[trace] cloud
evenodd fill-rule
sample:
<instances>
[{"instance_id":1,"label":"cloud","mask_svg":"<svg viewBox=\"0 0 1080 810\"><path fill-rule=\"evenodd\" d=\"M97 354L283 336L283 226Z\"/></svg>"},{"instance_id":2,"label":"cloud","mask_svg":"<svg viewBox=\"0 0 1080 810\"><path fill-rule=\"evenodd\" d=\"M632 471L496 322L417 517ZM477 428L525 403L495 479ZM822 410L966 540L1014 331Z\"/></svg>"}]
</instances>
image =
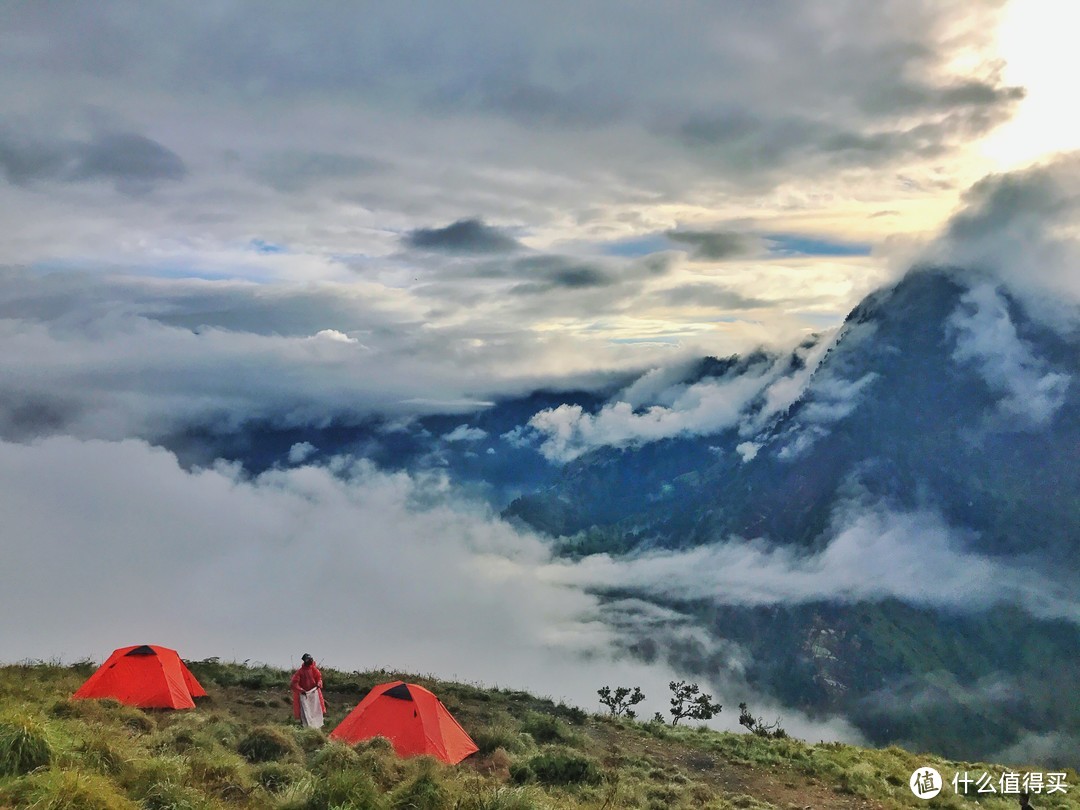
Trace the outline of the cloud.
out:
<instances>
[{"instance_id":1,"label":"cloud","mask_svg":"<svg viewBox=\"0 0 1080 810\"><path fill-rule=\"evenodd\" d=\"M102 658L119 645L149 641L176 647L187 657L262 661L287 668L306 649L328 666L346 670L384 667L533 691L595 709L597 687L611 683L642 685L656 709L663 709L668 680L684 677L664 657L680 644L702 644L732 665L730 682L743 693L737 649L708 637L678 613L634 600L604 601L575 587L553 583L538 574L551 560L550 548L536 536L505 523L478 504L458 498L442 478L383 473L364 463L338 457L327 467L305 466L270 471L252 479L230 464L185 472L170 453L139 441L105 442L58 437L26 445L0 442L0 514L5 515L5 564L0 573L0 610L32 606L4 637L7 660ZM810 720L793 711L793 721L810 737L859 739L851 726L838 719ZM628 648L652 638L656 655L649 664L630 657Z\"/></svg>"},{"instance_id":2,"label":"cloud","mask_svg":"<svg viewBox=\"0 0 1080 810\"><path fill-rule=\"evenodd\" d=\"M317 452L317 448L309 442L297 442L290 447L287 458L289 463L293 465L297 465L305 461Z\"/></svg>"},{"instance_id":3,"label":"cloud","mask_svg":"<svg viewBox=\"0 0 1080 810\"><path fill-rule=\"evenodd\" d=\"M924 263L955 266L985 273L1006 283L1011 291L1021 296L1030 313L1065 332L1077 329L1077 306L1080 302L1080 194L1080 153L1071 153L1023 170L984 177L964 194L963 205L950 219L939 238L924 249L918 258Z\"/></svg>"},{"instance_id":4,"label":"cloud","mask_svg":"<svg viewBox=\"0 0 1080 810\"><path fill-rule=\"evenodd\" d=\"M747 407L772 379L772 363L763 363L729 378L711 378L688 385L675 385L670 390L673 396L669 404L636 407L618 396L594 414L587 413L580 405L563 405L536 413L527 424L542 437L539 449L548 459L564 463L600 446L620 447L650 442L683 434L704 435L715 433L738 423Z\"/></svg>"},{"instance_id":5,"label":"cloud","mask_svg":"<svg viewBox=\"0 0 1080 810\"><path fill-rule=\"evenodd\" d=\"M468 254L501 253L509 252L519 249L521 245L502 231L474 218L459 220L442 228L422 228L411 231L403 237L403 242L406 246L417 249Z\"/></svg>"},{"instance_id":6,"label":"cloud","mask_svg":"<svg viewBox=\"0 0 1080 810\"><path fill-rule=\"evenodd\" d=\"M959 306L945 324L956 343L951 357L958 363L974 365L993 392L999 396L998 411L1005 428L1037 429L1047 426L1064 403L1071 380L1068 374L1051 371L1047 363L1036 356L1030 344L1020 338L1010 316L1007 303L993 285L984 283L970 289L961 297Z\"/></svg>"},{"instance_id":7,"label":"cloud","mask_svg":"<svg viewBox=\"0 0 1080 810\"><path fill-rule=\"evenodd\" d=\"M466 424L462 424L442 437L445 442L472 442L479 441L487 437L488 433L480 428L472 427Z\"/></svg>"},{"instance_id":8,"label":"cloud","mask_svg":"<svg viewBox=\"0 0 1080 810\"><path fill-rule=\"evenodd\" d=\"M180 157L160 143L138 133L98 133L86 140L55 140L19 137L0 131L0 172L14 185L28 185L45 181L77 183L101 180L113 183L117 190L130 194L148 191L165 181L179 181L187 175L187 168Z\"/></svg>"},{"instance_id":9,"label":"cloud","mask_svg":"<svg viewBox=\"0 0 1080 810\"><path fill-rule=\"evenodd\" d=\"M692 257L697 260L723 260L752 254L757 246L756 240L745 234L727 231L686 231L675 230L665 233L669 239L679 244L684 244L690 247Z\"/></svg>"},{"instance_id":10,"label":"cloud","mask_svg":"<svg viewBox=\"0 0 1080 810\"><path fill-rule=\"evenodd\" d=\"M6 346L0 360L0 435L15 439L64 431L88 438L156 437L193 426L231 432L256 421L288 426L354 423L376 413L399 418L419 413L476 411L497 397L522 394L556 381L569 387L609 385L611 373L640 366L649 350L610 344L605 333L576 337L538 330L536 320L549 312L497 314L487 323L461 319L456 307L437 317L425 299L373 283L255 284L249 282L182 280L0 270L0 333Z\"/></svg>"},{"instance_id":11,"label":"cloud","mask_svg":"<svg viewBox=\"0 0 1080 810\"><path fill-rule=\"evenodd\" d=\"M1000 603L1019 604L1036 616L1080 623L1080 604L1066 584L1027 564L1007 563L977 554L970 538L948 526L939 515L930 511L895 512L883 506L853 503L839 508L825 547L811 555L759 541L730 540L683 551L664 551L617 558L602 553L575 563L556 561L546 567L544 576L551 582L602 591L628 589L657 598L678 601L699 600L724 605L756 606L827 601L849 603L898 599L906 603L962 611L981 611Z\"/></svg>"},{"instance_id":12,"label":"cloud","mask_svg":"<svg viewBox=\"0 0 1080 810\"><path fill-rule=\"evenodd\" d=\"M106 1L58 19L38 9L19 6L2 31L0 66L12 129L31 132L138 132L182 159L186 178L139 212L66 186L39 195L37 182L0 190L18 233L0 246L1 262L71 258L113 261L123 249L156 256L180 234L204 263L234 240L260 236L304 255L353 257L357 266L392 252L401 234L441 233L429 223L479 223L503 250L513 246L511 236L486 222L517 222L539 250L575 241L610 241L670 230L686 214L752 205L766 232L784 232L799 207L836 212L911 196L895 175L923 176L944 165L948 181L964 175L971 143L1016 109L1019 92L1003 82L991 51L999 3L909 5L892 0L856 9L817 0L789 8L759 3L749 12L739 2L693 3L678 10L644 6L631 10L609 0L575 9L569 21L526 7L429 8L419 17L393 5L374 11L335 6L314 11L239 2L212 14L187 15L168 8L129 9ZM155 187L179 175L176 161L143 142L134 165L117 163L128 152L103 145L87 161L92 173L136 175ZM15 157L15 174L30 177L53 171L47 154L43 164ZM438 249L492 246L466 234Z\"/></svg>"},{"instance_id":13,"label":"cloud","mask_svg":"<svg viewBox=\"0 0 1080 810\"><path fill-rule=\"evenodd\" d=\"M259 160L254 170L255 176L277 190L290 193L300 191L320 183L366 176L387 170L386 166L379 161L359 155L296 150L292 149L267 155Z\"/></svg>"},{"instance_id":14,"label":"cloud","mask_svg":"<svg viewBox=\"0 0 1080 810\"><path fill-rule=\"evenodd\" d=\"M734 428L744 437L755 437L802 397L807 400L804 419L795 432L804 444L826 431L822 426L846 417L857 404L860 391L874 379L874 374L850 383L832 374L814 375L833 342L833 335L819 335L806 340L790 353L778 356L760 351L726 361L711 361L718 367L702 372L701 361L673 362L645 373L592 414L580 406L565 404L538 412L528 421L527 430L514 434L514 441L539 441L539 451L550 460L564 464L600 446L625 447L676 437L710 435ZM741 454L747 461L749 449L760 445L743 442Z\"/></svg>"}]
</instances>

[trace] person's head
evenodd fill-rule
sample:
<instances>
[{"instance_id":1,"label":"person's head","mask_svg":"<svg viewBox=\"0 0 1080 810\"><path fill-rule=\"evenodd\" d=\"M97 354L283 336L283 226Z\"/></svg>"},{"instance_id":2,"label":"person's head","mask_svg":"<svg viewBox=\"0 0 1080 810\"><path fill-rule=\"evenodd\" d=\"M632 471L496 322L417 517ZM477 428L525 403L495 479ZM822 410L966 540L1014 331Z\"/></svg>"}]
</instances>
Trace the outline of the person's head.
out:
<instances>
[{"instance_id":1,"label":"person's head","mask_svg":"<svg viewBox=\"0 0 1080 810\"><path fill-rule=\"evenodd\" d=\"M304 653L301 658L303 665L308 666L313 665L314 661L313 657L308 653Z\"/></svg>"}]
</instances>

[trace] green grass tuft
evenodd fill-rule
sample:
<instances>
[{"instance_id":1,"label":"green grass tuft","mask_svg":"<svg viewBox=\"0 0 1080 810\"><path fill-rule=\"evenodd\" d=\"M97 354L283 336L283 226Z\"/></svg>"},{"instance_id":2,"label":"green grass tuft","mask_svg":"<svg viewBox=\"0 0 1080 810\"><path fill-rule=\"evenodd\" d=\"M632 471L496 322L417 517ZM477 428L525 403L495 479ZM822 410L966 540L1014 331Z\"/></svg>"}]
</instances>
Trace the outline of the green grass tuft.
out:
<instances>
[{"instance_id":1,"label":"green grass tuft","mask_svg":"<svg viewBox=\"0 0 1080 810\"><path fill-rule=\"evenodd\" d=\"M311 771L319 775L325 775L344 770L358 768L360 761L360 756L358 752L348 745L335 740L331 740L311 757L310 764Z\"/></svg>"},{"instance_id":2,"label":"green grass tuft","mask_svg":"<svg viewBox=\"0 0 1080 810\"><path fill-rule=\"evenodd\" d=\"M111 783L101 775L70 771L40 771L18 780L0 793L0 806L6 807L29 808L36 810L139 810L136 804L118 793Z\"/></svg>"},{"instance_id":3,"label":"green grass tuft","mask_svg":"<svg viewBox=\"0 0 1080 810\"><path fill-rule=\"evenodd\" d=\"M453 805L451 797L447 790L435 777L433 773L422 773L421 775L395 792L390 803L391 810L449 810Z\"/></svg>"},{"instance_id":4,"label":"green grass tuft","mask_svg":"<svg viewBox=\"0 0 1080 810\"><path fill-rule=\"evenodd\" d=\"M588 785L596 785L602 781L602 771L594 760L572 751L551 750L537 755L522 763L514 763L510 768L511 778L518 783L537 782L547 786Z\"/></svg>"},{"instance_id":5,"label":"green grass tuft","mask_svg":"<svg viewBox=\"0 0 1080 810\"><path fill-rule=\"evenodd\" d=\"M254 775L255 781L265 790L271 793L280 793L304 780L307 775L307 771L303 767L296 764L284 762L268 762L257 768Z\"/></svg>"},{"instance_id":6,"label":"green grass tuft","mask_svg":"<svg viewBox=\"0 0 1080 810\"><path fill-rule=\"evenodd\" d=\"M527 715L521 726L523 732L527 733L539 744L550 744L557 743L567 745L573 745L576 741L576 737L566 724L552 715L532 712Z\"/></svg>"},{"instance_id":7,"label":"green grass tuft","mask_svg":"<svg viewBox=\"0 0 1080 810\"><path fill-rule=\"evenodd\" d=\"M190 787L170 781L164 781L153 784L143 796L141 805L144 810L210 810L211 806L208 800L196 790Z\"/></svg>"},{"instance_id":8,"label":"green grass tuft","mask_svg":"<svg viewBox=\"0 0 1080 810\"><path fill-rule=\"evenodd\" d=\"M251 763L261 763L273 761L298 761L300 757L300 748L295 739L282 729L269 726L257 726L237 743L237 751Z\"/></svg>"},{"instance_id":9,"label":"green grass tuft","mask_svg":"<svg viewBox=\"0 0 1080 810\"><path fill-rule=\"evenodd\" d=\"M29 716L19 715L0 721L0 775L18 776L49 765L52 759L52 750L44 729L38 722Z\"/></svg>"}]
</instances>

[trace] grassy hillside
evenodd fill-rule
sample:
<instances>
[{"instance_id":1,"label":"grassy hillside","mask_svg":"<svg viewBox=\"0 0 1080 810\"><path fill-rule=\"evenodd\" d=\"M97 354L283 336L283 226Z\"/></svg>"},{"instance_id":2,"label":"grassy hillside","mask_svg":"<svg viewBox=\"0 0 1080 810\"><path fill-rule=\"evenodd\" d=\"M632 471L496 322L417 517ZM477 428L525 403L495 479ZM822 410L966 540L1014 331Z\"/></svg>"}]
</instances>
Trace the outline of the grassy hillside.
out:
<instances>
[{"instance_id":1,"label":"grassy hillside","mask_svg":"<svg viewBox=\"0 0 1080 810\"><path fill-rule=\"evenodd\" d=\"M207 661L190 664L209 694L193 712L141 711L109 701L71 701L67 698L92 671L92 666L19 665L0 668L0 808L55 810L208 810L215 808L268 808L276 810L499 810L653 808L657 810L745 808L751 810L822 808L1016 808L1016 798L984 797L982 801L953 795L950 786L930 802L917 799L908 789L908 778L917 767L931 765L949 780L956 771L999 776L1010 769L986 764L953 762L896 748L879 750L716 732L701 728L612 720L524 693L437 681L398 673L325 671L329 731L374 684L401 677L434 690L482 749L456 768L425 758L398 760L383 739L351 747L328 741L324 733L300 729L292 723L286 671ZM1075 771L1067 771L1068 794L1033 796L1032 807L1080 810L1080 782Z\"/></svg>"}]
</instances>

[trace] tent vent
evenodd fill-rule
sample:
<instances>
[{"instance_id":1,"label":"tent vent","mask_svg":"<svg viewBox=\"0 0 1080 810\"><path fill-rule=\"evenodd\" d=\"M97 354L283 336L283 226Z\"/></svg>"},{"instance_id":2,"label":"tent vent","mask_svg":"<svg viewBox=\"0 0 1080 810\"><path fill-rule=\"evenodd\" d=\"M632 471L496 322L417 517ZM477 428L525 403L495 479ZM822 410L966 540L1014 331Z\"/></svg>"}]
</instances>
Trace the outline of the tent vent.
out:
<instances>
[{"instance_id":1,"label":"tent vent","mask_svg":"<svg viewBox=\"0 0 1080 810\"><path fill-rule=\"evenodd\" d=\"M384 692L383 695L389 697L403 700L412 701L413 698L406 684L399 684Z\"/></svg>"},{"instance_id":2,"label":"tent vent","mask_svg":"<svg viewBox=\"0 0 1080 810\"><path fill-rule=\"evenodd\" d=\"M142 645L131 650L124 655L129 656L149 656L156 655L156 652L148 645Z\"/></svg>"}]
</instances>

